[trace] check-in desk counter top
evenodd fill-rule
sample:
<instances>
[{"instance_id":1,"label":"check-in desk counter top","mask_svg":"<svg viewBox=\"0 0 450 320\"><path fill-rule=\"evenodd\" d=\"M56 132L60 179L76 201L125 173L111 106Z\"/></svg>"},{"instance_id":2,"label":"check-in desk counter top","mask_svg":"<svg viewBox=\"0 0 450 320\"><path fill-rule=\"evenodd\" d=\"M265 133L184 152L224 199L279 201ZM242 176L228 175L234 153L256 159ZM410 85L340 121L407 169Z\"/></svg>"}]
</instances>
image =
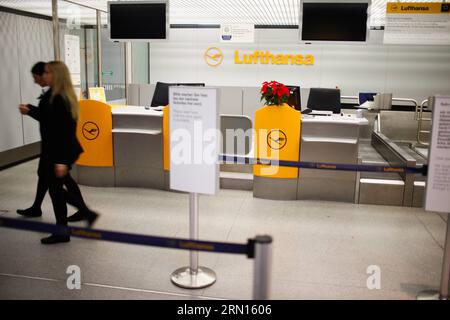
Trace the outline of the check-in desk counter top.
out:
<instances>
[{"instance_id":1,"label":"check-in desk counter top","mask_svg":"<svg viewBox=\"0 0 450 320\"><path fill-rule=\"evenodd\" d=\"M300 161L340 164L358 164L358 150L360 131L362 127L368 125L368 120L364 118L358 118L354 115L336 115L334 114L330 116L302 115ZM297 197L299 199L328 200L334 201L351 202L355 202L355 193L357 186L357 176L356 172L325 170L301 169L299 175Z\"/></svg>"},{"instance_id":2,"label":"check-in desk counter top","mask_svg":"<svg viewBox=\"0 0 450 320\"><path fill-rule=\"evenodd\" d=\"M113 127L112 131L113 135L114 151L115 187L146 187L151 188L164 189L163 152L163 112L145 108L138 106L128 106L112 108Z\"/></svg>"}]
</instances>

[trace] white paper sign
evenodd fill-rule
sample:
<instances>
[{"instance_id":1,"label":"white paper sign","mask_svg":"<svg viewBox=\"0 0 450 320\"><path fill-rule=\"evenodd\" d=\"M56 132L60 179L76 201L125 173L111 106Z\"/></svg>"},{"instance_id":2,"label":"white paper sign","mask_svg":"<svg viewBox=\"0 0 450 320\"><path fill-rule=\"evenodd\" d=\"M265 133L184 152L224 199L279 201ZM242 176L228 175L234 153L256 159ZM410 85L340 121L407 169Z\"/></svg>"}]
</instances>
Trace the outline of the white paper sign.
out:
<instances>
[{"instance_id":1,"label":"white paper sign","mask_svg":"<svg viewBox=\"0 0 450 320\"><path fill-rule=\"evenodd\" d=\"M415 3L398 2L387 4L386 24L384 34L384 44L401 44L424 45L450 45L450 3Z\"/></svg>"},{"instance_id":2,"label":"white paper sign","mask_svg":"<svg viewBox=\"0 0 450 320\"><path fill-rule=\"evenodd\" d=\"M254 43L254 24L221 24L220 41L222 42L245 43Z\"/></svg>"},{"instance_id":3,"label":"white paper sign","mask_svg":"<svg viewBox=\"0 0 450 320\"><path fill-rule=\"evenodd\" d=\"M176 190L195 193L210 194L216 194L219 189L219 166L218 162L219 142L219 135L218 96L217 89L213 88L191 87L169 87L169 116L170 138L170 188Z\"/></svg>"},{"instance_id":4,"label":"white paper sign","mask_svg":"<svg viewBox=\"0 0 450 320\"><path fill-rule=\"evenodd\" d=\"M430 211L445 212L450 213L450 97L436 96L433 107L432 132L428 165L428 175L426 187L426 197L425 210Z\"/></svg>"},{"instance_id":5,"label":"white paper sign","mask_svg":"<svg viewBox=\"0 0 450 320\"><path fill-rule=\"evenodd\" d=\"M73 35L69 35L65 34L64 37L64 44L65 62L71 74L72 80L74 86L80 85L81 81L81 73L80 50L80 40L78 36Z\"/></svg>"}]
</instances>

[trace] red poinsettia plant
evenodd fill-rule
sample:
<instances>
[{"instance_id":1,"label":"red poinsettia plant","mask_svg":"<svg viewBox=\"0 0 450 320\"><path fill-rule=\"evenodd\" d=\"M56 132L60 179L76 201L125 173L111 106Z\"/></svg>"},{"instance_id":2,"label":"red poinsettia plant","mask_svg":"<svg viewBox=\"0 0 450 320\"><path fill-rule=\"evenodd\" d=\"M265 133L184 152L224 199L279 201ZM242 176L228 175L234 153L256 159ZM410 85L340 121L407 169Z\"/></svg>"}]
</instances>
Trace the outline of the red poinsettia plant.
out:
<instances>
[{"instance_id":1,"label":"red poinsettia plant","mask_svg":"<svg viewBox=\"0 0 450 320\"><path fill-rule=\"evenodd\" d=\"M289 99L290 93L289 89L283 84L276 81L272 81L268 82L263 82L261 89L261 102L264 98L266 105L282 105L283 103L287 103Z\"/></svg>"}]
</instances>

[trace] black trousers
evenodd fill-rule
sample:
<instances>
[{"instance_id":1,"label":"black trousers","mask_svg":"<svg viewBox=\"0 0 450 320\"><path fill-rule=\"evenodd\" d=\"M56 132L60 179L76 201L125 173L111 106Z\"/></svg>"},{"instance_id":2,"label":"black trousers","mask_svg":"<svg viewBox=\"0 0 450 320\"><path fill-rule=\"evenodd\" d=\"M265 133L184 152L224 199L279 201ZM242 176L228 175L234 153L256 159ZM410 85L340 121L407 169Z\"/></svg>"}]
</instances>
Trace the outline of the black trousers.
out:
<instances>
[{"instance_id":1,"label":"black trousers","mask_svg":"<svg viewBox=\"0 0 450 320\"><path fill-rule=\"evenodd\" d=\"M56 223L62 225L67 225L67 207L66 202L82 211L87 211L88 209L84 201L78 186L71 176L69 171L65 177L61 178L56 177L55 172L55 164L44 157L41 157L38 171L39 179L38 186L38 194L40 186L42 189L47 185L53 206L56 220ZM66 186L67 190L63 188Z\"/></svg>"}]
</instances>

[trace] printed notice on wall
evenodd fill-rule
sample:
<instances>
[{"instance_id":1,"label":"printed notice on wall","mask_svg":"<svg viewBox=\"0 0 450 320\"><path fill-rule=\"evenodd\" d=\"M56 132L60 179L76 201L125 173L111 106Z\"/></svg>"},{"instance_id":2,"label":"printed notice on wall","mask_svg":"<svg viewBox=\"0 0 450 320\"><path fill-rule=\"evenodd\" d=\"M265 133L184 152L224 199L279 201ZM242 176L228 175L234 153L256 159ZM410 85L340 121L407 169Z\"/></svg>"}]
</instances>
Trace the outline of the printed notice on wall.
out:
<instances>
[{"instance_id":1,"label":"printed notice on wall","mask_svg":"<svg viewBox=\"0 0 450 320\"><path fill-rule=\"evenodd\" d=\"M410 3L402 2L396 2L394 3L387 3L386 23L384 33L384 43L389 44L433 45L450 45L450 3L428 3L414 2Z\"/></svg>"},{"instance_id":2,"label":"printed notice on wall","mask_svg":"<svg viewBox=\"0 0 450 320\"><path fill-rule=\"evenodd\" d=\"M78 87L81 83L81 74L80 51L80 40L78 36L72 35L67 35L67 33L64 37L64 48L65 62L68 68L72 78L73 85Z\"/></svg>"},{"instance_id":3,"label":"printed notice on wall","mask_svg":"<svg viewBox=\"0 0 450 320\"><path fill-rule=\"evenodd\" d=\"M220 42L246 43L254 43L254 24L221 24L220 35Z\"/></svg>"},{"instance_id":4,"label":"printed notice on wall","mask_svg":"<svg viewBox=\"0 0 450 320\"><path fill-rule=\"evenodd\" d=\"M450 213L450 97L436 96L433 108L432 131L429 158L429 163L427 184L425 209L428 211L445 212Z\"/></svg>"},{"instance_id":5,"label":"printed notice on wall","mask_svg":"<svg viewBox=\"0 0 450 320\"><path fill-rule=\"evenodd\" d=\"M219 137L218 128L219 117L218 112L218 98L217 89L213 88L189 87L169 87L169 112L170 134L170 188L176 190L195 193L210 194L216 194L219 188L218 141Z\"/></svg>"},{"instance_id":6,"label":"printed notice on wall","mask_svg":"<svg viewBox=\"0 0 450 320\"><path fill-rule=\"evenodd\" d=\"M412 2L410 3L402 2L387 3L386 23L384 33L384 43L389 44L433 45L450 45L450 3L432 3Z\"/></svg>"}]
</instances>

